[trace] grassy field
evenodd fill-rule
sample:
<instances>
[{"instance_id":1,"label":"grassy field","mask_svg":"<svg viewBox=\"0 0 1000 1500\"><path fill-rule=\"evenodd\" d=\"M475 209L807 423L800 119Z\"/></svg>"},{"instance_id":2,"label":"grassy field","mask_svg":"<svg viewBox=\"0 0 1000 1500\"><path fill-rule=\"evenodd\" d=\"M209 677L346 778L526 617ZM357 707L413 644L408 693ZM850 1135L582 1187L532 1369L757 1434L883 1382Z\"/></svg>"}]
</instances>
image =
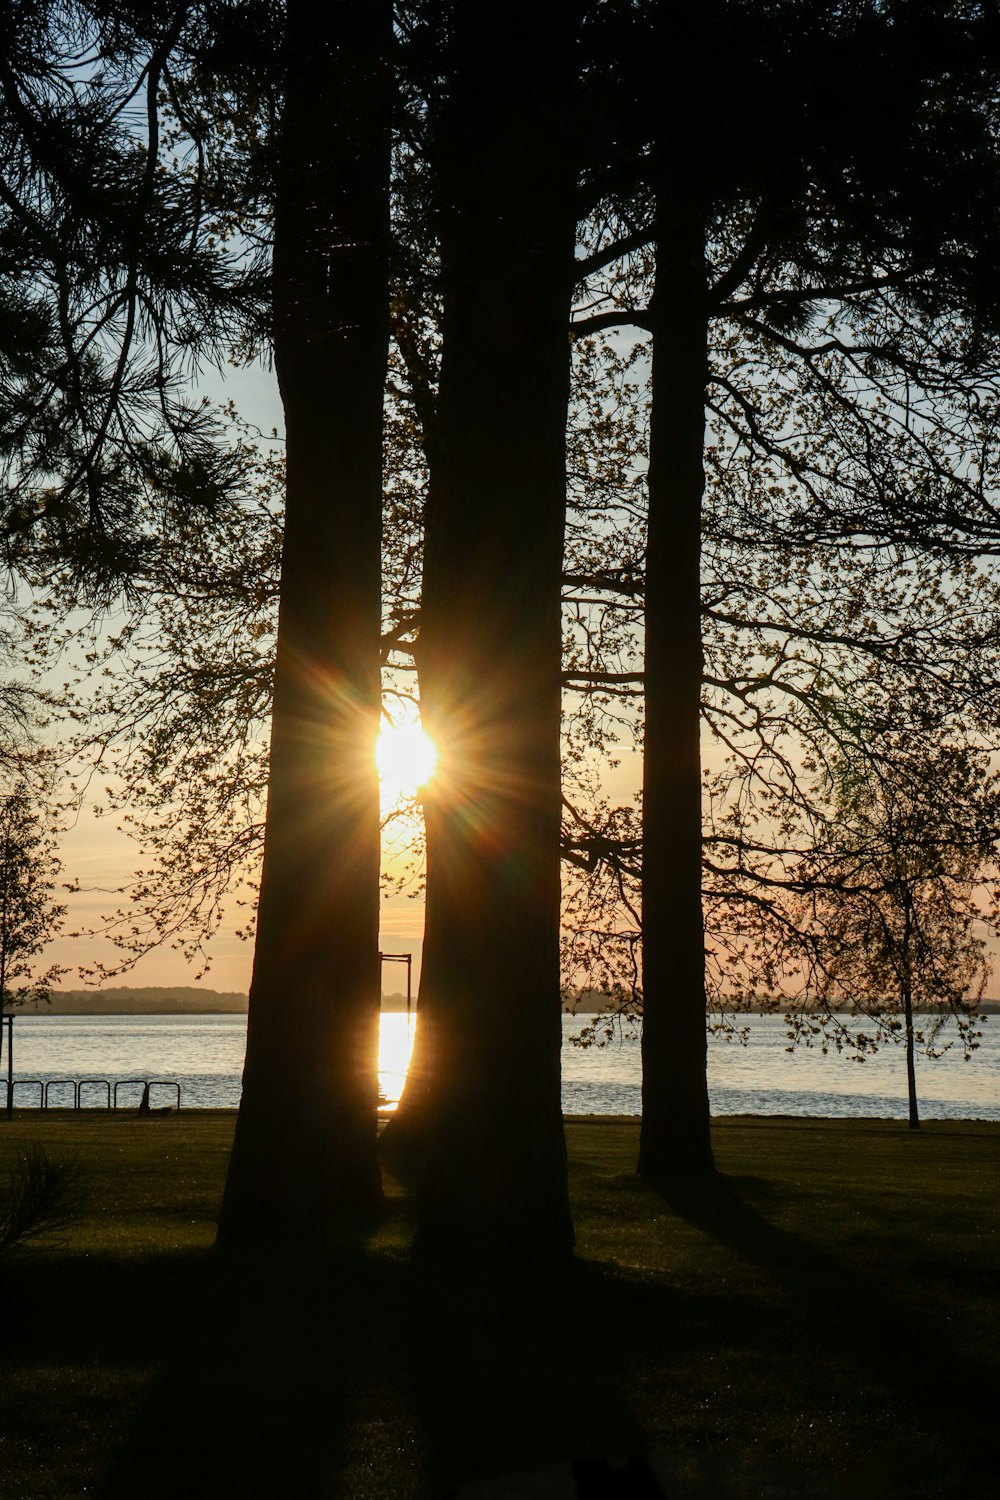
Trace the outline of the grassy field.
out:
<instances>
[{"instance_id":1,"label":"grassy field","mask_svg":"<svg viewBox=\"0 0 1000 1500\"><path fill-rule=\"evenodd\" d=\"M209 1251L234 1117L227 1113L138 1118L26 1113L0 1125L0 1167L29 1142L78 1155L86 1167L89 1207L59 1244L37 1243L3 1259L0 1277L0 1495L4 1500L282 1497L442 1497L479 1481L577 1459L611 1460L652 1452L676 1496L983 1496L995 1491L1000 1125L935 1122L914 1137L896 1122L721 1119L715 1126L719 1186L665 1202L634 1178L635 1122L568 1122L579 1256L569 1268L446 1271L410 1264L411 1206L396 1193L387 1225L368 1246L315 1256L215 1257ZM495 1492L530 1497L528 1480Z\"/></svg>"}]
</instances>

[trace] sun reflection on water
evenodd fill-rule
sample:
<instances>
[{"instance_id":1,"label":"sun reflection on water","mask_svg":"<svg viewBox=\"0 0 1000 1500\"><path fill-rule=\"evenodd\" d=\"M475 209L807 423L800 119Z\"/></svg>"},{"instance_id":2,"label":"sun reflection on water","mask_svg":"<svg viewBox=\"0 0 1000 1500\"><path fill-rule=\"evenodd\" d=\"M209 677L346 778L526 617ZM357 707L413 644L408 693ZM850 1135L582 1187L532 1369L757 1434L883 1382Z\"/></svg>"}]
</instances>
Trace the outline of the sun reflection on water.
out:
<instances>
[{"instance_id":1,"label":"sun reflection on water","mask_svg":"<svg viewBox=\"0 0 1000 1500\"><path fill-rule=\"evenodd\" d=\"M412 1050L416 1024L416 1014L408 1016L402 1012L383 1012L380 1019L380 1031L378 1072L380 1099L380 1107L386 1111L395 1109L403 1088Z\"/></svg>"}]
</instances>

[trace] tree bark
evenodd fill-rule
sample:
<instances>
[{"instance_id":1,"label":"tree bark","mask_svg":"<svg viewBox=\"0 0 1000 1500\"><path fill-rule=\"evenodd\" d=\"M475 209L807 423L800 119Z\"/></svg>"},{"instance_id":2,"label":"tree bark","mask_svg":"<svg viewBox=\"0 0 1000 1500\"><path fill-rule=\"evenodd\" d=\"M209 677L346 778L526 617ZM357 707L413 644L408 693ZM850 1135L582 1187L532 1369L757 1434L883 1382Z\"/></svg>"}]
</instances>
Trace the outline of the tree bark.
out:
<instances>
[{"instance_id":1,"label":"tree bark","mask_svg":"<svg viewBox=\"0 0 1000 1500\"><path fill-rule=\"evenodd\" d=\"M385 60L391 41L391 6L384 0L353 0L324 6L287 0L285 88L275 209L273 277L275 363L286 418L287 492L273 708L269 792L242 1100L219 1226L219 1242L322 1238L372 1222L382 1206L377 1146L379 819L374 749L380 706L379 650L382 414L388 338L389 94Z\"/></svg>"},{"instance_id":2,"label":"tree bark","mask_svg":"<svg viewBox=\"0 0 1000 1500\"><path fill-rule=\"evenodd\" d=\"M700 709L703 668L700 575L707 338L704 225L696 193L683 185L679 190L661 190L658 203L656 283L651 308L653 332L645 608L645 727L643 797L642 921L643 947L642 1118L638 1172L656 1185L713 1173L706 1067L707 1063L704 927L701 893L702 855Z\"/></svg>"},{"instance_id":3,"label":"tree bark","mask_svg":"<svg viewBox=\"0 0 1000 1500\"><path fill-rule=\"evenodd\" d=\"M912 962L911 956L913 937L913 915L910 892L902 885L904 916L902 951L902 965L903 975L902 994L905 1034L905 1055L908 1102L908 1125L910 1130L918 1130L920 1126L915 1065L915 1044L913 1010Z\"/></svg>"},{"instance_id":4,"label":"tree bark","mask_svg":"<svg viewBox=\"0 0 1000 1500\"><path fill-rule=\"evenodd\" d=\"M427 899L415 1077L407 1087L410 1137L423 1161L416 1254L441 1260L475 1255L563 1257L573 1251L560 1087L559 915L561 575L565 505L565 431L569 385L568 319L576 216L564 114L571 75L574 5L539 8L520 1L506 8L487 49L474 6L456 6L438 159L444 301L437 440L441 448L427 507L419 664L422 716L442 755L438 775L426 789Z\"/></svg>"},{"instance_id":5,"label":"tree bark","mask_svg":"<svg viewBox=\"0 0 1000 1500\"><path fill-rule=\"evenodd\" d=\"M905 1049L908 1101L908 1124L910 1130L918 1130L920 1126L915 1067L915 1044L911 993L908 987L904 994L905 1034Z\"/></svg>"}]
</instances>

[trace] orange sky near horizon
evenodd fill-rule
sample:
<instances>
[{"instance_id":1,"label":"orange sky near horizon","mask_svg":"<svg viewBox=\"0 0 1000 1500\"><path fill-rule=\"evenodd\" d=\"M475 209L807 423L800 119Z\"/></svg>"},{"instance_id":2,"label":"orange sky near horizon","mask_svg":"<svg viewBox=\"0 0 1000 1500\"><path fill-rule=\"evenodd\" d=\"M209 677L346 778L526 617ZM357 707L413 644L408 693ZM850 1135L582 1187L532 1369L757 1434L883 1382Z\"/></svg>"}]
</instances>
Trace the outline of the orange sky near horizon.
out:
<instances>
[{"instance_id":1,"label":"orange sky near horizon","mask_svg":"<svg viewBox=\"0 0 1000 1500\"><path fill-rule=\"evenodd\" d=\"M116 892L126 885L141 861L140 846L115 827L111 818L98 819L86 808L73 826L62 834L59 847L66 881L80 881L81 891L63 896L69 910L62 935L46 946L44 961L65 966L69 971L59 980L59 988L83 988L94 982L80 976L79 970L97 962L110 966L127 958L106 937L86 932L99 927L103 918L126 900ZM198 979L198 965L186 962L183 953L166 944L149 951L122 974L96 987L181 987L194 986L245 993L249 989L254 945L235 936L247 913L230 901L222 925L208 950L211 962L208 972ZM414 954L414 988L418 979L423 927L423 901L395 894L383 901L380 928L380 946L384 951ZM382 985L386 993L405 991L405 967L386 965Z\"/></svg>"},{"instance_id":2,"label":"orange sky near horizon","mask_svg":"<svg viewBox=\"0 0 1000 1500\"><path fill-rule=\"evenodd\" d=\"M64 965L68 971L59 982L62 988L81 988L88 982L78 972L99 961L109 968L126 958L107 938L86 933L124 901L120 892L143 862L141 846L116 827L113 818L97 819L86 806L74 824L62 834L60 845L66 881L80 882L80 892L65 896L68 912L64 934L47 946L43 962ZM210 968L199 978L197 964L188 963L179 949L166 944L151 950L119 976L106 980L106 985L185 987L195 985L222 991L248 991L253 959L253 944L236 937L237 930L245 924L247 911L232 900L217 935L209 948ZM266 433L283 428L283 417L273 374L258 367L228 370L224 379L205 377L201 390L214 400L232 400L243 417ZM413 989L418 984L424 913L423 900L404 893L392 893L382 901L379 947L388 952L414 954ZM605 789L611 803L629 803L641 781L641 762L638 753L623 745L619 747L621 764L605 778ZM387 994L405 989L405 966L387 965L382 978ZM993 940L990 946L995 963L1000 949ZM704 752L711 757L715 748L705 745ZM77 929L85 935L70 936Z\"/></svg>"},{"instance_id":3,"label":"orange sky near horizon","mask_svg":"<svg viewBox=\"0 0 1000 1500\"><path fill-rule=\"evenodd\" d=\"M70 828L61 833L60 844L64 880L80 883L80 892L64 895L68 911L63 934L47 946L43 961L63 965L69 970L58 983L60 988L82 988L97 982L80 977L79 970L98 962L110 967L128 957L97 931L103 919L127 902L122 892L142 863L142 847L118 827L113 816L98 818L86 805ZM181 951L166 943L149 951L118 977L105 980L104 987L199 986L221 991L249 991L254 946L235 935L246 922L246 910L231 899L218 933L209 948L210 969L198 979L198 964L189 963ZM379 945L384 952L413 954L413 993L418 985L424 918L424 897L403 891L386 895L382 900ZM631 800L641 775L639 756L623 753L621 764L611 772L605 787L610 798L621 803ZM385 965L382 986L386 993L405 992L405 966ZM399 850L385 843L382 862L387 871L400 868Z\"/></svg>"}]
</instances>

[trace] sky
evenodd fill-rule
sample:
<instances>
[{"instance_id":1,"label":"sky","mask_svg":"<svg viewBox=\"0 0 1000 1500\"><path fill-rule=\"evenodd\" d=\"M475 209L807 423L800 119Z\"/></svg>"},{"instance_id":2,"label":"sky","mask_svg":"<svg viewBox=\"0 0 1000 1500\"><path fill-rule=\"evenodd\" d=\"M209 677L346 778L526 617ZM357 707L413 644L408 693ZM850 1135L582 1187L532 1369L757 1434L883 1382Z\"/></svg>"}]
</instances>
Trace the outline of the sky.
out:
<instances>
[{"instance_id":1,"label":"sky","mask_svg":"<svg viewBox=\"0 0 1000 1500\"><path fill-rule=\"evenodd\" d=\"M43 962L58 964L68 970L59 981L60 988L76 988L98 983L85 972L96 963L110 968L127 958L107 937L99 935L103 920L127 902L120 893L144 862L141 846L118 827L118 818L94 816L94 793L59 838L64 880L79 884L81 890L61 896L68 908L63 934L48 946ZM247 992L250 984L253 944L236 936L247 916L234 898L208 951L210 968L199 976L200 965L188 962L179 948L166 943L144 955L119 976L105 980L103 984L146 987L198 985L221 991ZM228 370L224 379L207 372L197 388L214 401L233 401L242 417L265 433L283 429L283 414L273 373L258 365ZM386 953L413 955L413 988L418 985L424 914L423 897L412 888L383 897L379 946ZM613 802L629 802L641 780L639 759L622 747L621 764L606 777L606 793ZM383 968L384 993L405 992L405 965L390 963ZM399 870L399 851L386 846L383 859L384 868Z\"/></svg>"},{"instance_id":2,"label":"sky","mask_svg":"<svg viewBox=\"0 0 1000 1500\"><path fill-rule=\"evenodd\" d=\"M64 896L68 909L64 934L48 946L44 962L64 965L69 970L58 983L61 988L82 988L89 982L79 974L79 969L97 962L110 966L124 957L106 937L85 935L87 929L100 928L102 918L124 903L117 893L141 864L141 847L117 827L113 817L97 818L87 805L59 840L65 880L80 882L81 892ZM209 949L210 968L202 977L177 949L165 945L143 956L128 971L104 984L146 987L198 985L221 991L248 992L253 958L252 944L236 936L247 914L232 901L220 929ZM424 912L422 895L404 891L383 898L380 925L380 949L388 953L413 955L413 989L415 995L419 979ZM639 757L624 753L621 765L607 776L606 791L612 802L629 802L641 776ZM405 992L405 965L391 963L384 965L382 989L387 994ZM398 854L389 847L383 858L388 868L399 868Z\"/></svg>"},{"instance_id":3,"label":"sky","mask_svg":"<svg viewBox=\"0 0 1000 1500\"><path fill-rule=\"evenodd\" d=\"M142 863L142 848L116 827L114 818L97 819L88 804L62 836L60 849L66 880L80 883L81 890L65 898L69 909L64 934L49 946L44 962L66 966L60 984L66 989L87 982L79 971L97 963L110 967L125 958L106 937L86 935L89 929L99 929L103 918L124 903L119 893ZM127 971L105 983L141 986L188 986L196 983L216 990L244 992L249 988L253 955L252 944L237 937L247 913L232 900L209 952L210 968L203 974L169 943L146 954ZM232 400L243 418L266 433L283 428L283 414L273 373L258 364L249 368L230 368L223 379L213 372L202 379L199 389L215 401ZM412 953L414 992L419 981L419 966L424 913L422 898L406 891L388 895L383 901L380 934L380 949L393 954ZM611 804L629 802L642 779L639 758L622 745L621 765L605 777L605 792ZM391 963L383 970L383 989L388 994L405 989L405 966ZM995 940L989 944L995 961L999 953Z\"/></svg>"},{"instance_id":4,"label":"sky","mask_svg":"<svg viewBox=\"0 0 1000 1500\"><path fill-rule=\"evenodd\" d=\"M126 958L106 937L87 933L102 926L102 919L125 903L119 893L143 862L141 847L116 827L114 818L97 819L87 804L60 838L65 880L80 884L81 890L65 897L69 909L63 935L48 946L44 961L66 967L60 985L72 989L88 982L85 970L96 963L111 967ZM180 946L162 945L142 957L118 977L103 982L141 987L201 985L215 990L245 992L249 989L253 954L252 944L236 936L246 919L246 911L232 900L208 952L210 965L206 973L185 959ZM213 373L203 379L199 389L216 401L232 400L243 418L266 433L283 428L282 410L273 373L258 365L248 368L231 368L223 379ZM413 986L418 984L424 910L422 898L411 891L389 893L383 900L379 947L386 953L414 955ZM605 777L605 792L611 804L629 802L642 779L638 755L621 746L621 765ZM389 963L382 972L385 993L401 992L405 987L405 966ZM988 942L995 967L1000 954L996 940Z\"/></svg>"},{"instance_id":5,"label":"sky","mask_svg":"<svg viewBox=\"0 0 1000 1500\"><path fill-rule=\"evenodd\" d=\"M88 985L183 986L195 984L222 991L249 990L254 946L236 935L246 922L246 911L233 900L208 951L209 969L186 960L180 945L165 944L146 953L118 976L99 981L87 972L93 965L118 966L129 957L99 932L106 918L128 902L122 892L144 863L142 847L117 826L119 819L94 817L92 796L59 838L64 880L78 884L81 890L61 896L69 907L62 935L48 946L43 961L63 966L66 971L58 982L63 989ZM283 431L283 412L274 372L259 362L249 367L229 366L223 372L207 369L192 383L192 391L220 404L231 401L242 419L266 434ZM424 913L422 898L406 891L383 898L379 948L388 953L414 955L413 988L418 984ZM605 789L612 801L629 802L642 778L637 757L623 752L621 767L612 772ZM405 990L405 966L390 963L383 969L383 989L387 994Z\"/></svg>"},{"instance_id":6,"label":"sky","mask_svg":"<svg viewBox=\"0 0 1000 1500\"><path fill-rule=\"evenodd\" d=\"M141 846L117 828L114 818L95 818L89 802L59 839L65 881L80 883L80 893L65 895L68 912L63 934L46 949L45 962L63 965L69 970L59 981L61 988L83 987L80 970L96 962L109 966L124 958L107 937L85 935L87 930L99 928L103 918L123 903L118 893L142 863ZM165 945L143 956L127 972L105 983L135 986L187 986L195 984L222 991L248 991L253 957L252 944L235 936L246 915L233 901L209 950L210 968L202 977L177 949ZM259 364L249 368L230 368L223 377L206 373L197 388L215 401L232 400L243 418L266 433L283 428L283 414L273 373ZM414 954L414 988L418 980L423 921L423 902L404 893L392 895L384 901L379 945L385 952ZM382 975L385 993L405 992L405 965L386 964Z\"/></svg>"}]
</instances>

